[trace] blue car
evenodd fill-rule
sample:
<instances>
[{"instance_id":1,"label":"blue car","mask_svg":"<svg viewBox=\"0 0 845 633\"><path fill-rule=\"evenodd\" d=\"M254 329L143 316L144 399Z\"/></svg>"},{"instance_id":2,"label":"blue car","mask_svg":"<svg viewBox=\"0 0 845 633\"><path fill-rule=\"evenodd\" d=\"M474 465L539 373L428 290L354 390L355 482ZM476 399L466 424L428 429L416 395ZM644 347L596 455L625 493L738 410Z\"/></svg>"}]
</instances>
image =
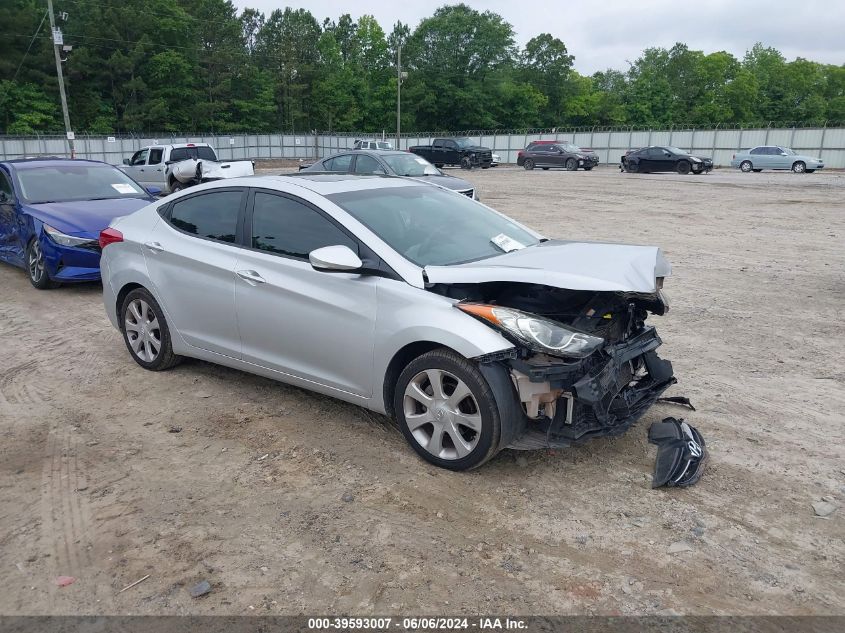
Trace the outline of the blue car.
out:
<instances>
[{"instance_id":1,"label":"blue car","mask_svg":"<svg viewBox=\"0 0 845 633\"><path fill-rule=\"evenodd\" d=\"M64 283L100 280L100 255L99 234L115 218L133 213L151 202L156 191L146 190L119 169L99 161L42 158L0 161L0 260L25 269L33 286L39 289L52 288Z\"/></svg>"}]
</instances>

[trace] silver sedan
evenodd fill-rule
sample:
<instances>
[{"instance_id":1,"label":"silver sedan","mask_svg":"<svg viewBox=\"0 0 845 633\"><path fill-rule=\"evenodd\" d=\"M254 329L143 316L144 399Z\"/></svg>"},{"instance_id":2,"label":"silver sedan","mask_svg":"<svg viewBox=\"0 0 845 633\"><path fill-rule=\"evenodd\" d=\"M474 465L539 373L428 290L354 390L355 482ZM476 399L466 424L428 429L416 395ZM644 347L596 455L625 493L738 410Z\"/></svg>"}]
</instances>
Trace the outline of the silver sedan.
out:
<instances>
[{"instance_id":1,"label":"silver sedan","mask_svg":"<svg viewBox=\"0 0 845 633\"><path fill-rule=\"evenodd\" d=\"M553 241L461 194L405 178L349 175L301 175L244 178L201 185L116 220L101 235L104 305L111 322L121 332L130 355L144 369L158 371L172 367L185 357L198 358L297 385L395 417L409 444L425 459L444 468L463 470L479 466L505 447L524 449L565 446L594 437L619 434L632 425L674 380L671 364L655 354L661 340L645 321L649 313L663 314L669 306L661 289L670 267L657 247Z\"/></svg>"}]
</instances>

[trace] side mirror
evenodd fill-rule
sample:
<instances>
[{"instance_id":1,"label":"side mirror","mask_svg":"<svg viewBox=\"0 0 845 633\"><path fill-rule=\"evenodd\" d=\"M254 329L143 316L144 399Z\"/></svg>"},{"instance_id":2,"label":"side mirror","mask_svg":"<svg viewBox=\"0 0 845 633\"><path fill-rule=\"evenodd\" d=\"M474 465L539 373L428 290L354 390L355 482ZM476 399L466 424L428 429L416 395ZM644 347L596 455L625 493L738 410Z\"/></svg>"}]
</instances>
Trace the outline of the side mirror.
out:
<instances>
[{"instance_id":1,"label":"side mirror","mask_svg":"<svg viewBox=\"0 0 845 633\"><path fill-rule=\"evenodd\" d=\"M130 165L130 159L126 158L124 158L122 162L125 165Z\"/></svg>"},{"instance_id":2,"label":"side mirror","mask_svg":"<svg viewBox=\"0 0 845 633\"><path fill-rule=\"evenodd\" d=\"M353 272L362 268L363 263L359 257L348 246L340 245L336 245L319 248L309 253L309 260L313 268L319 271L326 272Z\"/></svg>"},{"instance_id":3,"label":"side mirror","mask_svg":"<svg viewBox=\"0 0 845 633\"><path fill-rule=\"evenodd\" d=\"M786 156L789 155L785 152L780 152L780 155L782 156Z\"/></svg>"},{"instance_id":4,"label":"side mirror","mask_svg":"<svg viewBox=\"0 0 845 633\"><path fill-rule=\"evenodd\" d=\"M154 186L150 186L146 187L146 189L149 194L153 196L157 196L161 194L162 190L160 187Z\"/></svg>"}]
</instances>

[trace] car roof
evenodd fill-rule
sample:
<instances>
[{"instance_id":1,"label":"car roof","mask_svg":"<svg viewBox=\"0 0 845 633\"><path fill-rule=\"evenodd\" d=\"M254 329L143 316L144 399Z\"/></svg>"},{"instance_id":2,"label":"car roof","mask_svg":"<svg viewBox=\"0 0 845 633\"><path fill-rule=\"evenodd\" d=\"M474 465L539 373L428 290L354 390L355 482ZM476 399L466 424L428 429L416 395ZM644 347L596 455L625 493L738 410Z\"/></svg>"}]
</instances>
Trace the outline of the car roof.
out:
<instances>
[{"instance_id":1,"label":"car roof","mask_svg":"<svg viewBox=\"0 0 845 633\"><path fill-rule=\"evenodd\" d=\"M256 176L239 178L238 181L249 181L249 186L273 188L281 184L290 184L304 188L323 196L350 191L355 191L417 186L431 186L426 183L412 179L398 176L316 173L304 171L293 174L273 176ZM235 184L234 180L218 181L231 186Z\"/></svg>"},{"instance_id":2,"label":"car roof","mask_svg":"<svg viewBox=\"0 0 845 633\"><path fill-rule=\"evenodd\" d=\"M113 166L104 162L85 159L70 159L58 157L34 157L36 158L14 159L3 161L3 163L11 166L18 170L32 169L59 164L75 165L84 164Z\"/></svg>"}]
</instances>

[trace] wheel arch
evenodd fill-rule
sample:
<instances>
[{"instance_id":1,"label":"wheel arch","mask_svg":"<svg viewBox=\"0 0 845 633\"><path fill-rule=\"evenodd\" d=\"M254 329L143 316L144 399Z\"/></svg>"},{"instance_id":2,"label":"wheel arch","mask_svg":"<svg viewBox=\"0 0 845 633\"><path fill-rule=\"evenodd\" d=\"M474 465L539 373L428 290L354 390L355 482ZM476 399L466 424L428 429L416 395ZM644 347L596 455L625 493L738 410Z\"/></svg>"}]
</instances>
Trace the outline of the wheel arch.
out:
<instances>
[{"instance_id":1,"label":"wheel arch","mask_svg":"<svg viewBox=\"0 0 845 633\"><path fill-rule=\"evenodd\" d=\"M457 350L447 345L430 340L421 340L407 344L396 352L390 360L384 373L382 388L385 411L389 418L394 418L395 411L393 402L395 393L396 382L404 368L415 359L430 351L440 348L444 348L460 354Z\"/></svg>"}]
</instances>

